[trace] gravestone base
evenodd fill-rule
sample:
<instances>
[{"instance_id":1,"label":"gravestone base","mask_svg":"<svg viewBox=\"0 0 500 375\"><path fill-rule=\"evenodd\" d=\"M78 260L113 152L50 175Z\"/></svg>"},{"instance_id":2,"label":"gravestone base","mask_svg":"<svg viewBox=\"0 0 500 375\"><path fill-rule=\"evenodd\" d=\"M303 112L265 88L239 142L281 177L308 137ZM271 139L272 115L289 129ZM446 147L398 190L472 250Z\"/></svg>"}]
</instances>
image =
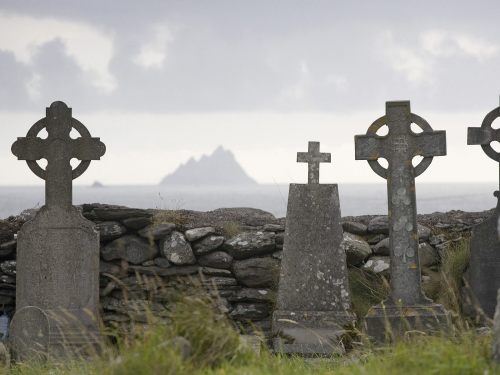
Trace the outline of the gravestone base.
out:
<instances>
[{"instance_id":1,"label":"gravestone base","mask_svg":"<svg viewBox=\"0 0 500 375\"><path fill-rule=\"evenodd\" d=\"M410 332L419 333L417 332L434 333L439 334L448 330L450 326L450 322L449 315L442 305L433 303L409 306L398 306L391 304L386 305L382 303L371 308L368 312L365 318L365 327L366 333L370 339L379 344L398 340L402 338Z\"/></svg>"},{"instance_id":2,"label":"gravestone base","mask_svg":"<svg viewBox=\"0 0 500 375\"><path fill-rule=\"evenodd\" d=\"M292 355L298 355L306 357L329 356L336 354L343 354L345 351L342 341L342 337L348 332L355 319L354 315L347 313L312 311L303 311L299 312L285 311L275 311L273 315L273 350L277 353Z\"/></svg>"}]
</instances>

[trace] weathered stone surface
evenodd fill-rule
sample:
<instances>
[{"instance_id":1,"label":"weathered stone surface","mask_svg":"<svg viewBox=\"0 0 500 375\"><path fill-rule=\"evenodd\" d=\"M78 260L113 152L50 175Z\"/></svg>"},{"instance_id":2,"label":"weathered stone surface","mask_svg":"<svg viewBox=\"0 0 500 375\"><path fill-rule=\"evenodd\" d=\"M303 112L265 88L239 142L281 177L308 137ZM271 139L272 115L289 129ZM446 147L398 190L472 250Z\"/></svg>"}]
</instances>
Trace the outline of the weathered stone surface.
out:
<instances>
[{"instance_id":1,"label":"weathered stone surface","mask_svg":"<svg viewBox=\"0 0 500 375\"><path fill-rule=\"evenodd\" d=\"M379 242L373 247L373 251L375 255L389 256L390 254L390 239L387 237Z\"/></svg>"},{"instance_id":2,"label":"weathered stone surface","mask_svg":"<svg viewBox=\"0 0 500 375\"><path fill-rule=\"evenodd\" d=\"M238 303L229 315L233 319L237 321L252 320L260 320L270 315L270 309L269 305L265 304L253 303Z\"/></svg>"},{"instance_id":3,"label":"weathered stone surface","mask_svg":"<svg viewBox=\"0 0 500 375\"><path fill-rule=\"evenodd\" d=\"M343 238L340 247L346 255L346 260L348 265L357 267L362 265L366 259L368 257L373 253L369 245L364 239L359 236L349 233L344 233Z\"/></svg>"},{"instance_id":4,"label":"weathered stone surface","mask_svg":"<svg viewBox=\"0 0 500 375\"><path fill-rule=\"evenodd\" d=\"M188 241L193 242L198 240L204 237L215 233L215 228L211 227L204 227L202 228L196 228L188 230L185 233L185 237L186 237Z\"/></svg>"},{"instance_id":5,"label":"weathered stone surface","mask_svg":"<svg viewBox=\"0 0 500 375\"><path fill-rule=\"evenodd\" d=\"M170 262L165 258L161 257L158 257L153 260L155 265L162 268L168 268L172 266Z\"/></svg>"},{"instance_id":6,"label":"weathered stone surface","mask_svg":"<svg viewBox=\"0 0 500 375\"><path fill-rule=\"evenodd\" d=\"M380 234L385 234L385 235L389 234L389 226L388 217L386 216L378 216L369 221L368 227L368 231L371 233Z\"/></svg>"},{"instance_id":7,"label":"weathered stone surface","mask_svg":"<svg viewBox=\"0 0 500 375\"><path fill-rule=\"evenodd\" d=\"M140 236L149 240L157 240L162 239L166 237L174 231L176 227L176 225L172 223L161 223L159 224L153 224L141 229L138 233Z\"/></svg>"},{"instance_id":8,"label":"weathered stone surface","mask_svg":"<svg viewBox=\"0 0 500 375\"><path fill-rule=\"evenodd\" d=\"M262 258L257 258L235 261L233 262L232 271L235 276L240 283L248 287L276 287L279 277L279 261L269 257Z\"/></svg>"},{"instance_id":9,"label":"weathered stone surface","mask_svg":"<svg viewBox=\"0 0 500 375\"><path fill-rule=\"evenodd\" d=\"M118 265L117 264L103 261L100 261L99 266L99 270L100 274L110 274L114 276L118 276L122 274L123 273L123 269Z\"/></svg>"},{"instance_id":10,"label":"weathered stone surface","mask_svg":"<svg viewBox=\"0 0 500 375\"><path fill-rule=\"evenodd\" d=\"M93 215L95 215L96 219L103 221L120 221L126 219L141 217L152 217L152 213L148 212L147 210L124 207L119 206L107 205L94 204L92 205L83 205L84 212L92 212Z\"/></svg>"},{"instance_id":11,"label":"weathered stone surface","mask_svg":"<svg viewBox=\"0 0 500 375\"><path fill-rule=\"evenodd\" d=\"M174 231L167 237L162 241L160 246L162 254L172 263L176 265L188 265L196 263L196 259L194 255L193 251L190 245L186 240L182 233Z\"/></svg>"},{"instance_id":12,"label":"weathered stone surface","mask_svg":"<svg viewBox=\"0 0 500 375\"><path fill-rule=\"evenodd\" d=\"M225 238L222 236L209 235L209 236L195 242L193 246L194 253L198 256L204 255L208 253L217 249L223 245Z\"/></svg>"},{"instance_id":13,"label":"weathered stone surface","mask_svg":"<svg viewBox=\"0 0 500 375\"><path fill-rule=\"evenodd\" d=\"M150 217L131 217L133 218L129 218L122 220L123 225L129 229L132 230L139 230L151 224L152 224L152 218Z\"/></svg>"},{"instance_id":14,"label":"weathered stone surface","mask_svg":"<svg viewBox=\"0 0 500 375\"><path fill-rule=\"evenodd\" d=\"M276 294L273 290L267 289L244 288L234 292L233 294L227 297L228 301L233 302L247 302L270 303L274 303L276 298Z\"/></svg>"},{"instance_id":15,"label":"weathered stone surface","mask_svg":"<svg viewBox=\"0 0 500 375\"><path fill-rule=\"evenodd\" d=\"M225 252L221 251L214 251L214 252L204 255L198 258L198 263L203 266L218 268L225 269L230 269L233 260L232 256Z\"/></svg>"},{"instance_id":16,"label":"weathered stone surface","mask_svg":"<svg viewBox=\"0 0 500 375\"><path fill-rule=\"evenodd\" d=\"M264 231L275 232L284 232L285 230L284 226L279 224L265 224L263 228Z\"/></svg>"},{"instance_id":17,"label":"weathered stone surface","mask_svg":"<svg viewBox=\"0 0 500 375\"><path fill-rule=\"evenodd\" d=\"M223 289L229 287L234 287L238 285L238 284L237 280L233 277L221 276L216 276L214 277L210 277L205 280L205 285L211 287L213 287L217 289Z\"/></svg>"},{"instance_id":18,"label":"weathered stone surface","mask_svg":"<svg viewBox=\"0 0 500 375\"><path fill-rule=\"evenodd\" d=\"M170 277L190 275L196 274L200 272L201 268L195 265L190 265L188 266L179 266L167 268L157 267L132 266L129 269L133 271L141 274L155 276Z\"/></svg>"},{"instance_id":19,"label":"weathered stone surface","mask_svg":"<svg viewBox=\"0 0 500 375\"><path fill-rule=\"evenodd\" d=\"M368 236L366 240L370 245L375 245L384 239L387 238L386 235L380 234L373 234L375 235Z\"/></svg>"},{"instance_id":20,"label":"weathered stone surface","mask_svg":"<svg viewBox=\"0 0 500 375\"><path fill-rule=\"evenodd\" d=\"M362 268L366 271L368 271L377 274L384 274L388 275L389 274L390 266L390 257L386 256L372 256L363 266Z\"/></svg>"},{"instance_id":21,"label":"weathered stone surface","mask_svg":"<svg viewBox=\"0 0 500 375\"><path fill-rule=\"evenodd\" d=\"M124 235L127 231L127 230L123 225L118 222L109 221L107 222L102 222L97 224L97 228L100 234L100 241L107 241L115 239L120 237Z\"/></svg>"},{"instance_id":22,"label":"weathered stone surface","mask_svg":"<svg viewBox=\"0 0 500 375\"><path fill-rule=\"evenodd\" d=\"M202 267L201 270L202 273L207 276L215 276L228 277L232 277L232 273L230 270L210 267Z\"/></svg>"},{"instance_id":23,"label":"weathered stone surface","mask_svg":"<svg viewBox=\"0 0 500 375\"><path fill-rule=\"evenodd\" d=\"M244 232L226 241L223 248L235 259L239 260L248 258L259 255L264 255L273 252L275 249L276 244L275 239L275 234L271 232L265 232L260 231L256 232Z\"/></svg>"},{"instance_id":24,"label":"weathered stone surface","mask_svg":"<svg viewBox=\"0 0 500 375\"><path fill-rule=\"evenodd\" d=\"M492 350L492 355L493 359L496 363L500 363L500 288L497 292L496 308L495 310L493 322L493 329Z\"/></svg>"},{"instance_id":25,"label":"weathered stone surface","mask_svg":"<svg viewBox=\"0 0 500 375\"><path fill-rule=\"evenodd\" d=\"M430 228L420 224L417 225L417 229L419 240L420 242L424 242L429 240L431 233L431 232Z\"/></svg>"},{"instance_id":26,"label":"weathered stone surface","mask_svg":"<svg viewBox=\"0 0 500 375\"><path fill-rule=\"evenodd\" d=\"M14 239L14 235L17 231L17 229L14 225L9 222L5 220L0 220L0 243L4 243L10 241Z\"/></svg>"},{"instance_id":27,"label":"weathered stone surface","mask_svg":"<svg viewBox=\"0 0 500 375\"><path fill-rule=\"evenodd\" d=\"M17 244L17 240L13 240L0 244L0 257L6 257L10 255L16 250Z\"/></svg>"},{"instance_id":28,"label":"weathered stone surface","mask_svg":"<svg viewBox=\"0 0 500 375\"><path fill-rule=\"evenodd\" d=\"M9 261L4 261L0 263L0 269L4 274L14 276L16 275L16 261L14 260L7 260Z\"/></svg>"},{"instance_id":29,"label":"weathered stone surface","mask_svg":"<svg viewBox=\"0 0 500 375\"><path fill-rule=\"evenodd\" d=\"M420 264L421 267L429 267L435 265L439 262L439 258L436 250L429 243L425 242L424 243L420 243L418 248Z\"/></svg>"},{"instance_id":30,"label":"weathered stone surface","mask_svg":"<svg viewBox=\"0 0 500 375\"><path fill-rule=\"evenodd\" d=\"M158 249L156 245L149 243L149 242L134 235L126 235L113 241L105 246L102 251L102 257L105 261L109 261L117 259L122 259L133 264L140 264L148 260L154 259L158 253Z\"/></svg>"},{"instance_id":31,"label":"weathered stone surface","mask_svg":"<svg viewBox=\"0 0 500 375\"><path fill-rule=\"evenodd\" d=\"M367 234L368 230L367 226L362 223L350 221L348 221L342 223L342 227L344 231L353 234L359 235L363 235Z\"/></svg>"}]
</instances>

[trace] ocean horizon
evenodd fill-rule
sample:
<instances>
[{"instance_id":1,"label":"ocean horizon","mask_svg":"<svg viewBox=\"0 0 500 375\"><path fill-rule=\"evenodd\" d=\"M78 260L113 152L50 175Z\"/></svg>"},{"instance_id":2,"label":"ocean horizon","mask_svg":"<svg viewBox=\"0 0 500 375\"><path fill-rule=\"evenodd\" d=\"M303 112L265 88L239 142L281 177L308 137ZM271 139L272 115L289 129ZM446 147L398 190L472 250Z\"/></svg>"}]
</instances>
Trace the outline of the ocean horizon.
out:
<instances>
[{"instance_id":1,"label":"ocean horizon","mask_svg":"<svg viewBox=\"0 0 500 375\"><path fill-rule=\"evenodd\" d=\"M75 205L86 203L101 203L148 209L183 209L201 211L208 211L225 207L249 207L261 209L272 213L277 217L285 217L288 195L288 185L282 184L260 185L244 187L212 186L208 187L166 186L159 185L135 186L130 185L97 187L83 186L73 186L73 201ZM417 185L417 207L418 213L446 212L451 210L478 211L488 210L496 206L496 199L492 193L499 188L496 183L422 183ZM385 183L369 184L360 184L347 183L338 185L342 216L349 216L387 214L387 192ZM26 209L44 206L44 186L0 186L0 217L5 218L12 215L16 215Z\"/></svg>"}]
</instances>

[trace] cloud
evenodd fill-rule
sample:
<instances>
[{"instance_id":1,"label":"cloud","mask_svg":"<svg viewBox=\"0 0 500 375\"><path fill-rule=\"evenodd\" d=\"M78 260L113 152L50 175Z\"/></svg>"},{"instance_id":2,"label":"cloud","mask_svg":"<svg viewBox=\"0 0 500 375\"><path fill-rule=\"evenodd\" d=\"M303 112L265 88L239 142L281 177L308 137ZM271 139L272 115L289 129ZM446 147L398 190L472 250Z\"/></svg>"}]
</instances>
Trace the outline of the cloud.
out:
<instances>
[{"instance_id":1,"label":"cloud","mask_svg":"<svg viewBox=\"0 0 500 375\"><path fill-rule=\"evenodd\" d=\"M160 68L163 66L167 53L167 47L174 39L173 35L169 28L163 25L158 25L153 28L153 36L150 41L142 46L138 55L134 59L135 63L147 69L152 68Z\"/></svg>"},{"instance_id":2,"label":"cloud","mask_svg":"<svg viewBox=\"0 0 500 375\"><path fill-rule=\"evenodd\" d=\"M311 75L309 67L305 60L301 60L299 63L299 75L296 81L291 85L283 89L280 94L280 99L284 100L285 102L290 100L293 101L299 101L303 100L308 96L311 83Z\"/></svg>"},{"instance_id":3,"label":"cloud","mask_svg":"<svg viewBox=\"0 0 500 375\"><path fill-rule=\"evenodd\" d=\"M39 85L40 79L33 64L34 57L41 48L46 44L53 41L59 41L63 44L65 54L74 61L86 76L90 84L105 93L111 93L117 88L117 81L108 68L113 55L113 38L87 23L61 20L50 18L37 18L0 12L0 50L12 53L17 61L32 69L32 78L25 84L29 97L36 96L40 89Z\"/></svg>"},{"instance_id":4,"label":"cloud","mask_svg":"<svg viewBox=\"0 0 500 375\"><path fill-rule=\"evenodd\" d=\"M469 56L475 58L477 61L482 62L493 57L499 53L499 46L481 38L461 33L456 33L438 30L432 30L421 34L421 43L424 50L433 56L440 57Z\"/></svg>"}]
</instances>

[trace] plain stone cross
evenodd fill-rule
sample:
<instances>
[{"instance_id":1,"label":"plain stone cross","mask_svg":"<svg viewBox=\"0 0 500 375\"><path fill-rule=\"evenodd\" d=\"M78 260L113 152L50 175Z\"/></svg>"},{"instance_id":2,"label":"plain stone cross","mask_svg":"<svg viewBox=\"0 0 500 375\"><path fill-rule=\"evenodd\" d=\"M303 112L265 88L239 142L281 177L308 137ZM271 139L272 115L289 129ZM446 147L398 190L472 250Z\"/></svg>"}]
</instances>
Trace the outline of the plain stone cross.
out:
<instances>
[{"instance_id":1,"label":"plain stone cross","mask_svg":"<svg viewBox=\"0 0 500 375\"><path fill-rule=\"evenodd\" d=\"M308 184L319 184L319 173L320 163L331 163L331 153L320 153L320 142L308 142L308 152L297 152L297 162L304 163L308 163Z\"/></svg>"},{"instance_id":2,"label":"plain stone cross","mask_svg":"<svg viewBox=\"0 0 500 375\"><path fill-rule=\"evenodd\" d=\"M50 208L60 207L65 208L72 205L72 180L82 175L89 166L91 160L98 160L105 154L105 145L97 138L93 138L85 126L77 120L72 117L72 110L62 102L54 102L46 111L46 117L35 123L24 138L18 138L12 147L12 152L20 160L26 160L29 167L36 175L46 181L46 206ZM47 159L47 166L44 171L36 161L41 159ZM74 158L82 161L73 171L70 161ZM70 137L70 132L74 127L81 137L74 139ZM36 137L45 127L48 134L46 139Z\"/></svg>"},{"instance_id":3,"label":"plain stone cross","mask_svg":"<svg viewBox=\"0 0 500 375\"><path fill-rule=\"evenodd\" d=\"M369 128L366 135L359 135L355 137L355 160L367 160L374 171L379 175L387 180L390 231L391 273L391 297L394 302L401 302L405 305L412 305L421 303L426 300L421 291L421 280L418 256L418 239L416 213L415 178L425 171L432 161L433 156L446 155L446 138L445 131L434 131L424 119L410 112L410 102L406 101L386 103L386 116L375 121ZM385 124L389 129L388 136L380 136L375 133ZM418 166L413 167L412 160L417 155L425 157ZM412 131L411 126L412 122L416 124L424 131L417 134ZM385 158L389 164L387 170L378 163L378 158Z\"/></svg>"}]
</instances>

